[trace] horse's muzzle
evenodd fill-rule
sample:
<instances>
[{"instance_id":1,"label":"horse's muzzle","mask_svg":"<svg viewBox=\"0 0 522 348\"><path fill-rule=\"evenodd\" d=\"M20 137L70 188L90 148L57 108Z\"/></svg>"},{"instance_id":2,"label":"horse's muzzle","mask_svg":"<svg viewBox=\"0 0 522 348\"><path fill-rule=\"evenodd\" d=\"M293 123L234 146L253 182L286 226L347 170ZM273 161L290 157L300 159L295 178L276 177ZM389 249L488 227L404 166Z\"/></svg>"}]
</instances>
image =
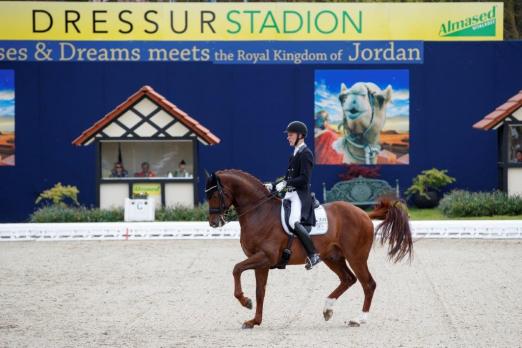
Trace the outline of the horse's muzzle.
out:
<instances>
[{"instance_id":1,"label":"horse's muzzle","mask_svg":"<svg viewBox=\"0 0 522 348\"><path fill-rule=\"evenodd\" d=\"M219 228L225 225L227 223L221 215L218 220L217 218L217 221L209 221L209 225L213 228Z\"/></svg>"}]
</instances>

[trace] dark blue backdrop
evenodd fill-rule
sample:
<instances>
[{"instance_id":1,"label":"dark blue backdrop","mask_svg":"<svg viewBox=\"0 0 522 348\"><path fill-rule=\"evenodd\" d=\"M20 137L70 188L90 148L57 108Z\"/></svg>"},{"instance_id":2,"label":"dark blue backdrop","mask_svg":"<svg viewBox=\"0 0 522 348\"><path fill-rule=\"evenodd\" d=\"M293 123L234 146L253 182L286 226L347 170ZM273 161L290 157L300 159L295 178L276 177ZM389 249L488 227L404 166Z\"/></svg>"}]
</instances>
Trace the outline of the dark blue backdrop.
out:
<instances>
[{"instance_id":1,"label":"dark blue backdrop","mask_svg":"<svg viewBox=\"0 0 522 348\"><path fill-rule=\"evenodd\" d=\"M204 169L211 171L224 168L240 168L268 181L284 173L290 151L282 131L291 119L305 119L311 129L314 104L314 69L370 69L391 69L395 66L351 66L347 65L317 66L237 65L233 66L196 63L12 63L1 62L0 69L15 69L16 105L16 167L0 167L1 197L0 220L4 222L25 221L34 208L34 201L39 193L58 182L79 186L81 204L90 205L95 203L95 146L79 148L70 144L74 138L143 85L149 85L202 123L222 139L221 144L210 147L200 146L200 178L204 178ZM434 167L447 169L458 180L454 187L473 190L489 190L497 187L496 147L496 133L473 130L471 125L522 88L522 42L465 43L425 43L425 60L423 65L396 65L400 69L410 69L410 127L411 137L410 166L382 166L382 176L392 184L397 177L404 190L419 171ZM319 194L323 180L329 186L336 182L342 167L320 165L314 169L313 188ZM308 144L313 147L313 139L308 139Z\"/></svg>"}]
</instances>

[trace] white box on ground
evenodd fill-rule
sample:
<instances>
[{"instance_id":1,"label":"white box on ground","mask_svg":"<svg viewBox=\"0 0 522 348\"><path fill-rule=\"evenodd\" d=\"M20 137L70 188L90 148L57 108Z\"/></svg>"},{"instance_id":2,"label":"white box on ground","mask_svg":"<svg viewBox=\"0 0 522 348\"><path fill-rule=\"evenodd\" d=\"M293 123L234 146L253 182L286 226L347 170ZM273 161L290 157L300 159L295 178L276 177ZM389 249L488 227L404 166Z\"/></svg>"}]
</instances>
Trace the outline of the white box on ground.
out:
<instances>
[{"instance_id":1,"label":"white box on ground","mask_svg":"<svg viewBox=\"0 0 522 348\"><path fill-rule=\"evenodd\" d=\"M126 198L125 202L124 219L125 222L142 221L155 221L155 203L153 198L143 199L134 199Z\"/></svg>"}]
</instances>

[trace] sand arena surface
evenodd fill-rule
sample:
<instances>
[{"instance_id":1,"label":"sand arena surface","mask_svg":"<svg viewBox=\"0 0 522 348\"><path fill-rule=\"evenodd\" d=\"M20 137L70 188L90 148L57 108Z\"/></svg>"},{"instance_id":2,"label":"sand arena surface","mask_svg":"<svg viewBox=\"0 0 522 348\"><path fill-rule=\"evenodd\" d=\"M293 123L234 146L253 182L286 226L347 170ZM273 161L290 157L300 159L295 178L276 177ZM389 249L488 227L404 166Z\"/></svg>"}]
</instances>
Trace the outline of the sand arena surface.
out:
<instances>
[{"instance_id":1,"label":"sand arena surface","mask_svg":"<svg viewBox=\"0 0 522 348\"><path fill-rule=\"evenodd\" d=\"M263 324L252 330L240 330L242 322L253 317L253 312L241 306L233 296L232 267L244 257L238 241L146 241L0 242L0 347L313 347L346 346L385 347L520 347L522 342L522 241L452 240L421 240L415 243L415 258L411 266L406 264L394 265L386 261L384 250L376 246L370 255L369 266L377 285L368 323L358 328L347 327L346 322L359 314L364 296L358 282L335 303L333 319L325 323L322 313L325 297L339 284L336 275L323 264L309 273L301 266L293 266L286 270L273 270L269 274ZM243 274L243 287L246 295L255 299L254 277L252 270Z\"/></svg>"}]
</instances>

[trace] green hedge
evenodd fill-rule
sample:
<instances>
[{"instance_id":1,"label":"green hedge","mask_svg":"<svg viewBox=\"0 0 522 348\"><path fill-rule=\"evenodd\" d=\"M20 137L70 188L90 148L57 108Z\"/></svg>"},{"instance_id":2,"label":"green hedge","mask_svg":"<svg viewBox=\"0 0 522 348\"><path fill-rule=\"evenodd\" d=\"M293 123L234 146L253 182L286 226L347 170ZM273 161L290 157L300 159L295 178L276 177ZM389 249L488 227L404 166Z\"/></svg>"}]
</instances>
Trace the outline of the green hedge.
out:
<instances>
[{"instance_id":1,"label":"green hedge","mask_svg":"<svg viewBox=\"0 0 522 348\"><path fill-rule=\"evenodd\" d=\"M35 211L30 217L30 222L36 223L59 222L112 222L123 221L123 210L121 209L106 210L98 209L89 209L85 207L66 207L55 205L50 205L48 206L44 206Z\"/></svg>"},{"instance_id":2,"label":"green hedge","mask_svg":"<svg viewBox=\"0 0 522 348\"><path fill-rule=\"evenodd\" d=\"M438 205L443 214L449 217L471 217L482 216L505 215L522 215L522 197L518 196L508 196L506 193L498 191L488 192L472 192L460 190L455 190L445 195Z\"/></svg>"},{"instance_id":3,"label":"green hedge","mask_svg":"<svg viewBox=\"0 0 522 348\"><path fill-rule=\"evenodd\" d=\"M64 207L52 205L42 207L33 213L30 217L30 222L35 223L72 222L121 222L125 219L123 209L113 209L107 210L103 209L80 207ZM166 208L156 210L155 217L157 221L206 221L208 218L208 204L206 203L193 208L182 207ZM231 220L237 220L237 217L232 207L228 219Z\"/></svg>"}]
</instances>

